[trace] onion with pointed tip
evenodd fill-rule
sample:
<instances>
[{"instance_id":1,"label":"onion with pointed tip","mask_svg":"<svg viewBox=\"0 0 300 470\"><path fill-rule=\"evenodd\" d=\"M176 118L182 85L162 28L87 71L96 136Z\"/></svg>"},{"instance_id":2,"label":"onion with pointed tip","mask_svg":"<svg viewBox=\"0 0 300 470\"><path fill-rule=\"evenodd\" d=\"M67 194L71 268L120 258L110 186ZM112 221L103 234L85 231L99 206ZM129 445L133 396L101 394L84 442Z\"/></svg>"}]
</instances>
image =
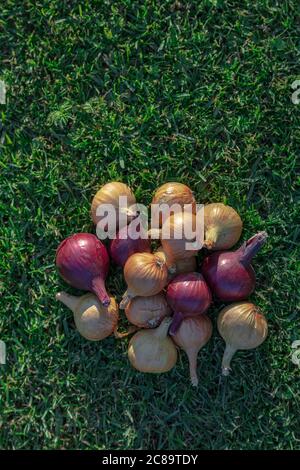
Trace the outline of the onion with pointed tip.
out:
<instances>
[{"instance_id":1,"label":"onion with pointed tip","mask_svg":"<svg viewBox=\"0 0 300 470\"><path fill-rule=\"evenodd\" d=\"M229 375L231 369L230 365L233 356L237 350L248 350L258 347L266 339L268 332L268 327L266 319L257 306L248 302L237 302L222 309L218 317L217 325L220 334L226 343L226 346L222 362L222 375Z\"/></svg>"},{"instance_id":2,"label":"onion with pointed tip","mask_svg":"<svg viewBox=\"0 0 300 470\"><path fill-rule=\"evenodd\" d=\"M226 302L244 300L254 291L255 285L255 273L251 263L252 259L266 241L267 237L267 232L259 232L243 244L240 248L233 252L223 251L214 253L205 258L203 262L201 271L212 292L218 299Z\"/></svg>"},{"instance_id":3,"label":"onion with pointed tip","mask_svg":"<svg viewBox=\"0 0 300 470\"><path fill-rule=\"evenodd\" d=\"M232 207L219 203L213 203L204 206L204 247L213 250L221 250L230 249L239 239L241 235L243 224L239 215Z\"/></svg>"},{"instance_id":4,"label":"onion with pointed tip","mask_svg":"<svg viewBox=\"0 0 300 470\"><path fill-rule=\"evenodd\" d=\"M167 336L171 318L164 318L159 327L154 329L141 330L132 337L129 344L128 353L128 357L131 364L134 368L141 372L154 373L160 373L167 372L175 366L177 359L177 353L176 348L171 339Z\"/></svg>"},{"instance_id":5,"label":"onion with pointed tip","mask_svg":"<svg viewBox=\"0 0 300 470\"><path fill-rule=\"evenodd\" d=\"M106 290L104 282L108 272L109 266L109 257L106 248L96 236L89 233L80 233L67 237L58 247L56 253L56 265L62 278L68 283L75 288L90 291L96 294L99 299L104 306L108 306L110 302L110 298Z\"/></svg>"},{"instance_id":6,"label":"onion with pointed tip","mask_svg":"<svg viewBox=\"0 0 300 470\"><path fill-rule=\"evenodd\" d=\"M176 345L177 345L186 352L189 362L190 378L193 386L197 386L199 382L197 372L197 359L198 353L205 345L209 340L212 334L212 321L205 315L201 315L193 318L187 318L183 320L176 333L172 338Z\"/></svg>"}]
</instances>

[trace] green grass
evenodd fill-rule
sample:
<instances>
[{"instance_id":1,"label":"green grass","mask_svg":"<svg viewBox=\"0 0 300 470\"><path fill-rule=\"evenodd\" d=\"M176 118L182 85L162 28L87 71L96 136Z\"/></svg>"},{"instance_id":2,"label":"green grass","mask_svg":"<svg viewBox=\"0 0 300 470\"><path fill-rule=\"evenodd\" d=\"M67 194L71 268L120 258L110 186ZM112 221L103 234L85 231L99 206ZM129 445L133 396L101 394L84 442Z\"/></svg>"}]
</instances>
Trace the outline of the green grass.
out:
<instances>
[{"instance_id":1,"label":"green grass","mask_svg":"<svg viewBox=\"0 0 300 470\"><path fill-rule=\"evenodd\" d=\"M267 1L137 1L133 0L64 2L57 0L5 0L0 11L0 77L7 85L7 103L0 105L0 189L1 193L0 258L0 338L7 343L8 363L0 368L0 448L22 449L300 449L300 423L299 370L291 361L291 341L300 339L297 268L298 211L296 204L296 167L299 150L299 109L291 100L291 85L299 76L299 1ZM237 209L244 220L243 240L260 230L268 230L269 242L255 259L257 290L251 298L262 308L269 322L269 338L257 351L241 352L234 359L232 377L220 377L220 364L224 344L217 332L199 357L200 387L195 390L189 385L186 356L182 353L176 367L169 373L158 376L140 374L129 367L126 354L127 342L110 338L98 344L87 342L74 329L72 314L54 300L56 291L63 289L76 294L59 278L54 265L55 250L60 240L77 231L94 231L89 215L90 202L96 190L108 180L121 180L131 185L139 201L149 204L156 186L172 179L190 184L199 202L224 201ZM112 268L107 285L119 301L125 288L121 271ZM221 304L209 310L214 323Z\"/></svg>"}]
</instances>

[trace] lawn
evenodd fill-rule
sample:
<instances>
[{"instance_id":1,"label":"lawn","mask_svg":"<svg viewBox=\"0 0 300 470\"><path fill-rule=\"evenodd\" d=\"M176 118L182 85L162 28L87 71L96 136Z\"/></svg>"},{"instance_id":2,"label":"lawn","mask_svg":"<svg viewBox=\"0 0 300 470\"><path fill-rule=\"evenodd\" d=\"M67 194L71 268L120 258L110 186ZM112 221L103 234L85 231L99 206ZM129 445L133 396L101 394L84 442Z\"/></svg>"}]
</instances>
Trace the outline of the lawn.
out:
<instances>
[{"instance_id":1,"label":"lawn","mask_svg":"<svg viewBox=\"0 0 300 470\"><path fill-rule=\"evenodd\" d=\"M0 78L7 86L6 104L0 104L0 247L0 337L7 345L7 364L0 367L0 448L10 449L300 449L300 423L299 368L291 362L292 342L300 338L298 305L297 255L298 220L296 167L299 150L299 105L292 103L292 84L299 76L299 2L295 0L186 1L124 0L117 1L5 0L0 10ZM269 338L258 350L238 353L233 362L234 371L229 378L219 375L224 344L216 330L215 321L222 304L215 304L209 313L214 323L214 336L199 356L200 386L195 390L189 383L186 356L182 353L176 367L169 373L155 376L138 373L127 364L127 340L107 339L99 344L86 341L75 331L71 312L55 301L55 293L62 289L79 294L60 279L53 263L58 242L76 231L94 231L89 214L91 200L98 187L110 180L120 180L132 186L138 201L149 205L156 186L175 179L191 186L199 203L224 201L238 210L244 222L243 241L259 230L268 230L268 242L256 258L257 288L251 299L261 307L269 321ZM108 285L119 301L125 288L121 270L111 267ZM122 314L122 328L127 326Z\"/></svg>"}]
</instances>

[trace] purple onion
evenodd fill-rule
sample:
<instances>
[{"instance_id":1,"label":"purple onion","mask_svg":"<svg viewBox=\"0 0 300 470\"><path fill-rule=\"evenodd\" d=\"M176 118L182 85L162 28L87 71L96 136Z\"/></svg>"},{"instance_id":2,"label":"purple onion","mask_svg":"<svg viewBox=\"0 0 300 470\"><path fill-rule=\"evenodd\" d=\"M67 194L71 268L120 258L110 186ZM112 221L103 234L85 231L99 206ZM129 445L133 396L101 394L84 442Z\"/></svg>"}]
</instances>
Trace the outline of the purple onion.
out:
<instances>
[{"instance_id":1,"label":"purple onion","mask_svg":"<svg viewBox=\"0 0 300 470\"><path fill-rule=\"evenodd\" d=\"M245 300L254 291L255 285L255 273L251 263L252 259L267 239L267 232L259 232L242 245L240 248L233 252L225 251L216 252L206 257L203 262L201 270L212 292L219 300L226 302L231 302Z\"/></svg>"},{"instance_id":2,"label":"purple onion","mask_svg":"<svg viewBox=\"0 0 300 470\"><path fill-rule=\"evenodd\" d=\"M133 239L131 225L123 227L116 236L116 238L111 241L110 248L110 253L111 257L116 264L123 267L130 256L135 253L151 252L151 245L149 240L141 238Z\"/></svg>"},{"instance_id":3,"label":"purple onion","mask_svg":"<svg viewBox=\"0 0 300 470\"><path fill-rule=\"evenodd\" d=\"M182 274L174 278L172 282L168 285L166 297L169 305L174 312L173 319L170 329L170 334L174 336L184 318L196 316L200 315L208 309L212 300L209 288L201 274L196 272Z\"/></svg>"},{"instance_id":4,"label":"purple onion","mask_svg":"<svg viewBox=\"0 0 300 470\"><path fill-rule=\"evenodd\" d=\"M96 236L88 233L79 233L68 237L58 246L56 254L56 264L60 274L64 280L75 288L90 291L96 294L99 299L104 306L110 305L110 298L106 290L104 282L108 272L109 266L109 257L106 248Z\"/></svg>"}]
</instances>

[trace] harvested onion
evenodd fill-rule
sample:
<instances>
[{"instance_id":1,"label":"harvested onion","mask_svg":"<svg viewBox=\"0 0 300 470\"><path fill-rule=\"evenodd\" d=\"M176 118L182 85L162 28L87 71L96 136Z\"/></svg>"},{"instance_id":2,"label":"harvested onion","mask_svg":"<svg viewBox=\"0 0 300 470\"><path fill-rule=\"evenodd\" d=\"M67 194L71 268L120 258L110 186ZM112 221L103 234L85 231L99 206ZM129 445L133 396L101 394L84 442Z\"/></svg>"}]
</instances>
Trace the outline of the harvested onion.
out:
<instances>
[{"instance_id":1,"label":"harvested onion","mask_svg":"<svg viewBox=\"0 0 300 470\"><path fill-rule=\"evenodd\" d=\"M140 252L151 252L151 245L149 239L139 238L136 239L132 237L131 229L131 225L122 228L111 242L110 247L110 251L111 257L116 264L120 266L124 267L127 260L132 254Z\"/></svg>"},{"instance_id":2,"label":"harvested onion","mask_svg":"<svg viewBox=\"0 0 300 470\"><path fill-rule=\"evenodd\" d=\"M128 288L123 297L120 308L125 308L131 299L137 296L145 297L155 295L162 291L166 284L168 279L168 270L165 261L157 255L149 253L134 253L127 261L124 268L124 275Z\"/></svg>"},{"instance_id":3,"label":"harvested onion","mask_svg":"<svg viewBox=\"0 0 300 470\"><path fill-rule=\"evenodd\" d=\"M195 212L195 206L196 202L193 193L189 187L181 183L173 182L168 182L159 187L156 191L152 200L152 204L156 204L160 205L164 204L170 207L174 204L178 204L182 209L184 205L189 204L193 204L193 212ZM154 208L154 211L152 215L155 218L160 208ZM161 214L160 215L159 224L161 225L163 218Z\"/></svg>"},{"instance_id":4,"label":"harvested onion","mask_svg":"<svg viewBox=\"0 0 300 470\"><path fill-rule=\"evenodd\" d=\"M68 294L65 292L60 292L56 294L56 299L63 303L72 310L76 327L80 334L87 339L93 341L98 341L110 336L117 327L119 315L118 314L118 307L114 298L110 296L110 303L108 307L103 306L95 295L91 293L88 293L80 297L76 297Z\"/></svg>"},{"instance_id":5,"label":"harvested onion","mask_svg":"<svg viewBox=\"0 0 300 470\"><path fill-rule=\"evenodd\" d=\"M170 315L171 311L168 305L163 292L155 295L147 297L136 297L129 302L125 309L125 313L129 322L141 328L153 328L158 326L161 322L164 317Z\"/></svg>"},{"instance_id":6,"label":"harvested onion","mask_svg":"<svg viewBox=\"0 0 300 470\"><path fill-rule=\"evenodd\" d=\"M190 257L179 259L178 259L168 266L169 276L169 280L171 280L177 275L191 272L195 272L197 268L197 260L195 256L191 257ZM167 264L168 264L168 260L167 256L164 252L162 246L160 246L155 253L162 253Z\"/></svg>"},{"instance_id":7,"label":"harvested onion","mask_svg":"<svg viewBox=\"0 0 300 470\"><path fill-rule=\"evenodd\" d=\"M214 250L223 250L231 248L239 239L241 235L243 224L239 215L232 207L219 203L213 203L205 206L204 209L204 229L205 233L204 238L204 247Z\"/></svg>"},{"instance_id":8,"label":"harvested onion","mask_svg":"<svg viewBox=\"0 0 300 470\"><path fill-rule=\"evenodd\" d=\"M197 363L197 358L199 350L208 342L212 334L212 322L205 314L197 317L184 319L176 333L172 338L177 345L186 352L189 362L190 375L192 386L198 386Z\"/></svg>"},{"instance_id":9,"label":"harvested onion","mask_svg":"<svg viewBox=\"0 0 300 470\"><path fill-rule=\"evenodd\" d=\"M170 318L164 318L159 327L154 329L142 330L138 332L131 338L128 350L128 357L131 364L134 368L142 372L153 373L158 373L167 372L175 366L177 359L177 353L176 348L171 339L167 336L168 330L171 320Z\"/></svg>"},{"instance_id":10,"label":"harvested onion","mask_svg":"<svg viewBox=\"0 0 300 470\"><path fill-rule=\"evenodd\" d=\"M100 205L105 204L109 204L113 206L116 211L116 215L118 217L119 205L120 201L119 198L120 196L127 197L127 207L123 208L122 211L126 217L124 217L125 221L125 224L120 224L120 220L116 217L116 224L119 229L126 225L136 214L136 212L131 210L130 207L137 203L134 195L130 188L126 184L119 182L110 182L101 187L94 197L92 201L91 208L91 212L92 220L96 226L100 220L101 221L104 216L97 215L97 209Z\"/></svg>"},{"instance_id":11,"label":"harvested onion","mask_svg":"<svg viewBox=\"0 0 300 470\"><path fill-rule=\"evenodd\" d=\"M258 307L251 303L247 302L237 302L222 309L218 317L218 329L220 334L226 342L226 346L222 362L222 371L223 375L228 375L231 369L230 364L233 356L237 350L248 350L258 347L266 339L268 331L267 321L260 311Z\"/></svg>"}]
</instances>

